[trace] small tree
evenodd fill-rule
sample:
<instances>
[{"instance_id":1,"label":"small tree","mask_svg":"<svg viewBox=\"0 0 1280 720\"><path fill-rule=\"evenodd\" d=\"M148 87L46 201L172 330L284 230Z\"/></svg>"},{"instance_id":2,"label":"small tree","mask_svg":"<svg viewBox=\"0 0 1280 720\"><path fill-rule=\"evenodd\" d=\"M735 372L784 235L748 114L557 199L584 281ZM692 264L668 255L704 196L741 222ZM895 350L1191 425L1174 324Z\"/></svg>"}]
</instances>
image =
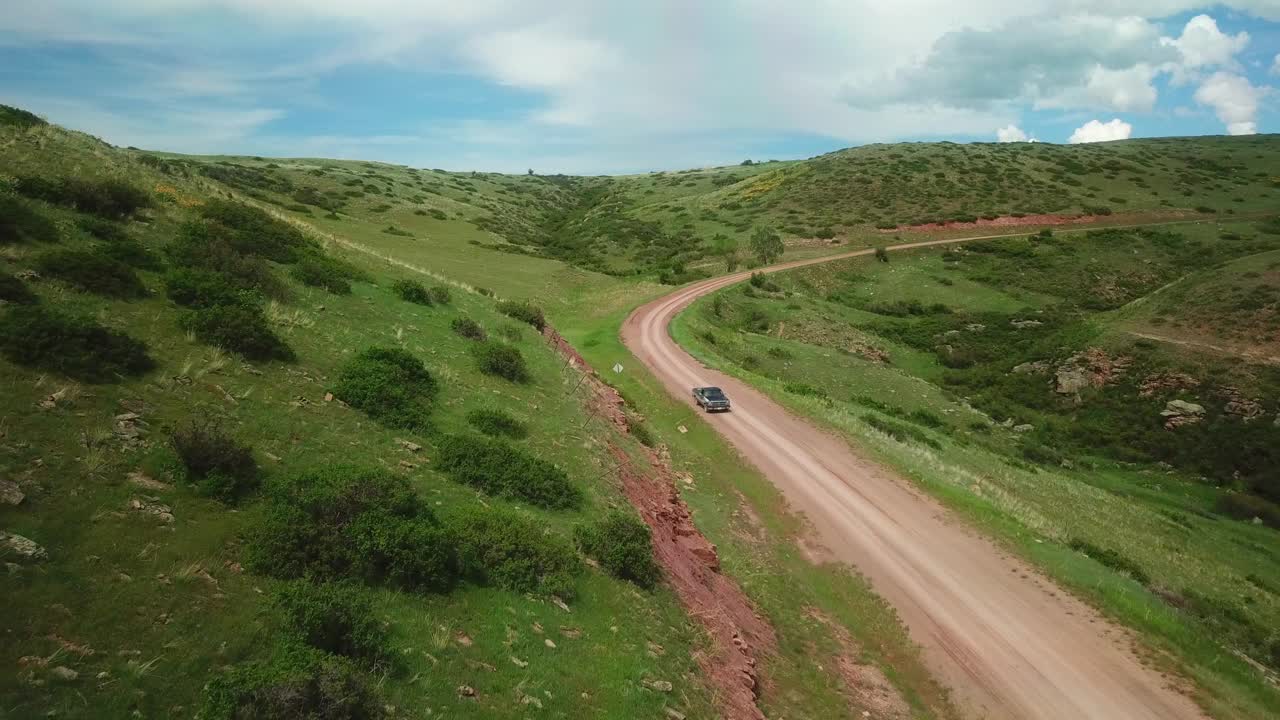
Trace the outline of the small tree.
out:
<instances>
[{"instance_id":1,"label":"small tree","mask_svg":"<svg viewBox=\"0 0 1280 720\"><path fill-rule=\"evenodd\" d=\"M712 249L715 255L721 257L725 262L727 272L733 272L739 267L739 243L736 237L731 236L721 233L717 233L712 239Z\"/></svg>"},{"instance_id":2,"label":"small tree","mask_svg":"<svg viewBox=\"0 0 1280 720\"><path fill-rule=\"evenodd\" d=\"M773 228L763 226L756 229L752 235L750 241L751 250L756 259L763 265L770 264L783 254L784 246L780 236Z\"/></svg>"},{"instance_id":3,"label":"small tree","mask_svg":"<svg viewBox=\"0 0 1280 720\"><path fill-rule=\"evenodd\" d=\"M889 263L889 257L887 251L884 247L877 247L875 250L875 258L881 262L885 263Z\"/></svg>"}]
</instances>

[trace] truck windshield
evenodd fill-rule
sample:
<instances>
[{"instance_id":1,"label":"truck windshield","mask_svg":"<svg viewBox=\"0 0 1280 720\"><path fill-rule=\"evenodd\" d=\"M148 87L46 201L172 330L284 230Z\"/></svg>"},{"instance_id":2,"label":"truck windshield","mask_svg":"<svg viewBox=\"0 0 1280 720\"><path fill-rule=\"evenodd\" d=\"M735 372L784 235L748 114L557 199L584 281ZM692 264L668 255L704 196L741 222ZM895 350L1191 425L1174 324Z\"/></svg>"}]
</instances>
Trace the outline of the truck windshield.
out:
<instances>
[{"instance_id":1,"label":"truck windshield","mask_svg":"<svg viewBox=\"0 0 1280 720\"><path fill-rule=\"evenodd\" d=\"M710 388L705 388L703 391L704 396L710 399L722 399L725 397L723 392L718 388L712 387Z\"/></svg>"}]
</instances>

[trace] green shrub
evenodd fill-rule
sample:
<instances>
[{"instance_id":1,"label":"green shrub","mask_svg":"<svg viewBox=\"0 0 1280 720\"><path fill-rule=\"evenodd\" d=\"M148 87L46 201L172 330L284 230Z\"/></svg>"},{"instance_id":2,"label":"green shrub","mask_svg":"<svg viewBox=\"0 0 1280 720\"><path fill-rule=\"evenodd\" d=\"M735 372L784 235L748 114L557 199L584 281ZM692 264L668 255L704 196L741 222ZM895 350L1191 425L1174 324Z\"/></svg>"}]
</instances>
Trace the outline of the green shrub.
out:
<instances>
[{"instance_id":1,"label":"green shrub","mask_svg":"<svg viewBox=\"0 0 1280 720\"><path fill-rule=\"evenodd\" d=\"M423 592L447 591L457 580L452 540L405 479L382 470L339 466L321 468L268 483L266 511L249 534L247 558L252 569L282 579L309 578L315 580L359 579L370 584L385 584Z\"/></svg>"},{"instance_id":2,"label":"green shrub","mask_svg":"<svg viewBox=\"0 0 1280 720\"><path fill-rule=\"evenodd\" d=\"M403 300L420 305L429 306L433 304L431 294L425 285L417 281L405 279L401 279L396 281L393 285L393 291Z\"/></svg>"},{"instance_id":3,"label":"green shrub","mask_svg":"<svg viewBox=\"0 0 1280 720\"><path fill-rule=\"evenodd\" d=\"M214 199L202 206L200 212L203 217L226 228L229 232L227 238L231 246L240 254L257 256L283 263L292 263L299 259L303 250L310 246L304 234L296 227L286 222L276 219L261 209L240 202Z\"/></svg>"},{"instance_id":4,"label":"green shrub","mask_svg":"<svg viewBox=\"0 0 1280 720\"><path fill-rule=\"evenodd\" d=\"M93 251L103 256L137 269L152 271L160 271L163 267L163 263L159 257L134 239L124 239L109 243L101 243L96 246Z\"/></svg>"},{"instance_id":5,"label":"green shrub","mask_svg":"<svg viewBox=\"0 0 1280 720\"><path fill-rule=\"evenodd\" d=\"M834 229L828 226L825 226L815 231L814 237L818 239L832 239L837 235Z\"/></svg>"},{"instance_id":6,"label":"green shrub","mask_svg":"<svg viewBox=\"0 0 1280 720\"><path fill-rule=\"evenodd\" d=\"M887 419L869 413L863 415L862 419L870 425L900 442L914 441L935 449L941 448L939 443L923 431L911 425Z\"/></svg>"},{"instance_id":7,"label":"green shrub","mask_svg":"<svg viewBox=\"0 0 1280 720\"><path fill-rule=\"evenodd\" d=\"M94 238L110 242L116 242L131 239L125 227L121 222L92 216L81 216L76 219L76 225Z\"/></svg>"},{"instance_id":8,"label":"green shrub","mask_svg":"<svg viewBox=\"0 0 1280 720\"><path fill-rule=\"evenodd\" d=\"M451 303L452 297L452 293L448 287L440 285L436 285L429 288L429 293L431 300L437 304L445 305Z\"/></svg>"},{"instance_id":9,"label":"green shrub","mask_svg":"<svg viewBox=\"0 0 1280 720\"><path fill-rule=\"evenodd\" d=\"M262 309L259 305L241 304L219 304L195 309L182 319L183 328L193 333L201 342L240 354L249 360L262 361L279 360L289 362L295 360L296 356L292 348L271 329Z\"/></svg>"},{"instance_id":10,"label":"green shrub","mask_svg":"<svg viewBox=\"0 0 1280 720\"><path fill-rule=\"evenodd\" d=\"M13 275L5 274L0 274L0 301L17 304L35 304L39 299L27 286L23 281Z\"/></svg>"},{"instance_id":11,"label":"green shrub","mask_svg":"<svg viewBox=\"0 0 1280 720\"><path fill-rule=\"evenodd\" d=\"M282 615L286 628L307 646L330 653L354 659L375 667L386 666L391 657L386 628L374 615L373 606L365 589L346 583L313 583L306 581L291 581L282 586L274 595L273 604Z\"/></svg>"},{"instance_id":12,"label":"green shrub","mask_svg":"<svg viewBox=\"0 0 1280 720\"><path fill-rule=\"evenodd\" d=\"M565 472L552 463L536 457L505 441L470 435L451 435L443 438L437 449L436 466L454 481L474 487L490 495L525 501L535 506L554 509L578 508L583 499L583 491L572 483Z\"/></svg>"},{"instance_id":13,"label":"green shrub","mask_svg":"<svg viewBox=\"0 0 1280 720\"><path fill-rule=\"evenodd\" d=\"M180 268L171 271L165 276L166 294L171 300L179 305L192 308L206 308L218 305L243 304L257 304L260 299L256 292L238 287L234 282L234 278L224 274L200 269Z\"/></svg>"},{"instance_id":14,"label":"green shrub","mask_svg":"<svg viewBox=\"0 0 1280 720\"><path fill-rule=\"evenodd\" d=\"M136 298L146 295L146 289L136 272L126 264L95 251L66 249L46 253L36 259L35 266L41 274L59 279L78 289L113 298Z\"/></svg>"},{"instance_id":15,"label":"green shrub","mask_svg":"<svg viewBox=\"0 0 1280 720\"><path fill-rule=\"evenodd\" d=\"M483 341L487 339L487 335L483 327L479 323L469 318L463 317L459 317L451 320L451 330L460 336L466 338L479 341Z\"/></svg>"},{"instance_id":16,"label":"green shrub","mask_svg":"<svg viewBox=\"0 0 1280 720\"><path fill-rule=\"evenodd\" d=\"M828 399L828 395L825 390L808 384L803 382L795 381L784 384L784 391L794 394L803 396L814 397L822 399Z\"/></svg>"},{"instance_id":17,"label":"green shrub","mask_svg":"<svg viewBox=\"0 0 1280 720\"><path fill-rule=\"evenodd\" d=\"M290 274L298 281L305 285L322 288L333 294L340 295L347 295L351 293L350 274L341 262L323 255L316 253L303 253L290 270Z\"/></svg>"},{"instance_id":18,"label":"green shrub","mask_svg":"<svg viewBox=\"0 0 1280 720\"><path fill-rule=\"evenodd\" d=\"M886 264L890 261L888 253L885 247L876 247L874 253L875 259Z\"/></svg>"},{"instance_id":19,"label":"green shrub","mask_svg":"<svg viewBox=\"0 0 1280 720\"><path fill-rule=\"evenodd\" d=\"M438 392L437 382L417 357L402 349L373 347L362 352L343 367L334 390L334 395L381 423L392 427L421 431L430 430L430 404Z\"/></svg>"},{"instance_id":20,"label":"green shrub","mask_svg":"<svg viewBox=\"0 0 1280 720\"><path fill-rule=\"evenodd\" d=\"M584 554L595 559L605 570L615 577L631 581L643 587L650 587L658 580L660 573L654 560L650 529L635 513L616 510L591 523L577 526L573 533L578 545Z\"/></svg>"},{"instance_id":21,"label":"green shrub","mask_svg":"<svg viewBox=\"0 0 1280 720\"><path fill-rule=\"evenodd\" d=\"M191 419L172 432L171 443L185 470L186 480L195 486L200 493L229 504L234 504L258 487L259 469L249 446L240 443L224 429L219 421L205 417Z\"/></svg>"},{"instance_id":22,"label":"green shrub","mask_svg":"<svg viewBox=\"0 0 1280 720\"><path fill-rule=\"evenodd\" d=\"M20 198L0 193L0 244L14 244L34 242L56 243L62 238L56 224L42 213L32 204Z\"/></svg>"},{"instance_id":23,"label":"green shrub","mask_svg":"<svg viewBox=\"0 0 1280 720\"><path fill-rule=\"evenodd\" d=\"M0 126L16 127L24 130L49 124L38 116L30 112L16 107L0 104Z\"/></svg>"},{"instance_id":24,"label":"green shrub","mask_svg":"<svg viewBox=\"0 0 1280 720\"><path fill-rule=\"evenodd\" d=\"M31 305L15 305L0 320L0 353L16 364L58 372L78 380L91 383L112 382L122 376L138 376L152 369L155 364L147 353L145 345L129 336L106 328L89 318Z\"/></svg>"},{"instance_id":25,"label":"green shrub","mask_svg":"<svg viewBox=\"0 0 1280 720\"><path fill-rule=\"evenodd\" d=\"M1268 527L1275 529L1280 529L1280 505L1263 498L1246 493L1237 492L1222 494L1214 507L1218 512L1239 520L1250 521L1258 517Z\"/></svg>"},{"instance_id":26,"label":"green shrub","mask_svg":"<svg viewBox=\"0 0 1280 720\"><path fill-rule=\"evenodd\" d=\"M657 446L657 440L649 428L640 417L628 412L625 417L628 432L634 437L643 445L651 448Z\"/></svg>"},{"instance_id":27,"label":"green shrub","mask_svg":"<svg viewBox=\"0 0 1280 720\"><path fill-rule=\"evenodd\" d=\"M294 645L278 650L270 660L241 663L211 679L205 688L202 703L196 716L202 720L291 720L305 718L309 720L381 720L386 717L382 702L350 662L319 651Z\"/></svg>"},{"instance_id":28,"label":"green shrub","mask_svg":"<svg viewBox=\"0 0 1280 720\"><path fill-rule=\"evenodd\" d=\"M928 410L922 409L917 409L910 412L907 417L912 421L930 428L940 428L946 425L945 420Z\"/></svg>"},{"instance_id":29,"label":"green shrub","mask_svg":"<svg viewBox=\"0 0 1280 720\"><path fill-rule=\"evenodd\" d=\"M1081 539L1071 539L1068 544L1070 548L1087 556L1105 566L1129 576L1140 584L1146 585L1151 580L1146 572L1135 563L1112 549L1100 547Z\"/></svg>"},{"instance_id":30,"label":"green shrub","mask_svg":"<svg viewBox=\"0 0 1280 720\"><path fill-rule=\"evenodd\" d=\"M514 439L522 439L528 436L529 432L527 426L516 418L501 410L484 408L471 411L467 416L468 423L477 430L486 435L493 437L506 437Z\"/></svg>"},{"instance_id":31,"label":"green shrub","mask_svg":"<svg viewBox=\"0 0 1280 720\"><path fill-rule=\"evenodd\" d=\"M513 346L495 342L486 342L473 347L472 352L479 370L485 374L501 377L516 383L522 383L530 381L530 375L521 352Z\"/></svg>"},{"instance_id":32,"label":"green shrub","mask_svg":"<svg viewBox=\"0 0 1280 720\"><path fill-rule=\"evenodd\" d=\"M456 547L461 575L475 582L517 592L540 592L570 599L573 595L573 578L581 571L580 562L571 544L538 520L518 511L502 508L468 507L449 518L448 525Z\"/></svg>"},{"instance_id":33,"label":"green shrub","mask_svg":"<svg viewBox=\"0 0 1280 720\"><path fill-rule=\"evenodd\" d=\"M204 270L225 275L230 282L241 289L256 291L267 297L284 300L289 297L290 291L261 258L243 254L231 244L231 231L220 225L203 222L188 222L181 227L177 238L166 247L165 251L172 266L176 268Z\"/></svg>"},{"instance_id":34,"label":"green shrub","mask_svg":"<svg viewBox=\"0 0 1280 720\"><path fill-rule=\"evenodd\" d=\"M125 181L116 179L90 179L77 177L57 178L48 178L40 176L22 176L17 179L17 191L25 196L72 208L78 211L110 219L121 219L131 216L138 210L152 205L152 199L145 191Z\"/></svg>"},{"instance_id":35,"label":"green shrub","mask_svg":"<svg viewBox=\"0 0 1280 720\"><path fill-rule=\"evenodd\" d=\"M501 313L531 325L540 332L545 328L546 322L542 309L526 301L503 301L497 304L497 310Z\"/></svg>"}]
</instances>

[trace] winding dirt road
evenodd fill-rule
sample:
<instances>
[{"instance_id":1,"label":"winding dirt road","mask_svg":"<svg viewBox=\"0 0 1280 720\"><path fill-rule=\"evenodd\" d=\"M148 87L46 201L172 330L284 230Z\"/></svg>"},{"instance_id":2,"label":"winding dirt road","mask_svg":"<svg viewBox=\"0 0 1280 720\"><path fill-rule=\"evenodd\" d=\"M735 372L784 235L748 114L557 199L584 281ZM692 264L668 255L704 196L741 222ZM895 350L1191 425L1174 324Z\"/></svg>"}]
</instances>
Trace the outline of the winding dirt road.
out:
<instances>
[{"instance_id":1,"label":"winding dirt road","mask_svg":"<svg viewBox=\"0 0 1280 720\"><path fill-rule=\"evenodd\" d=\"M750 277L746 271L693 284L639 308L624 322L622 341L658 377L672 395L691 403L691 386L722 386L734 401L734 412L708 417L707 421L778 487L794 509L802 511L835 557L856 567L898 611L930 667L968 716L976 718L1178 720L1204 717L1200 710L1158 673L1144 666L1129 648L1129 635L960 522L939 504L887 469L858 455L844 441L791 414L748 385L703 366L672 341L667 327L675 315L698 297ZM835 256L787 263L768 268L770 272L871 253L864 250ZM984 237L895 245L894 250L980 239Z\"/></svg>"}]
</instances>

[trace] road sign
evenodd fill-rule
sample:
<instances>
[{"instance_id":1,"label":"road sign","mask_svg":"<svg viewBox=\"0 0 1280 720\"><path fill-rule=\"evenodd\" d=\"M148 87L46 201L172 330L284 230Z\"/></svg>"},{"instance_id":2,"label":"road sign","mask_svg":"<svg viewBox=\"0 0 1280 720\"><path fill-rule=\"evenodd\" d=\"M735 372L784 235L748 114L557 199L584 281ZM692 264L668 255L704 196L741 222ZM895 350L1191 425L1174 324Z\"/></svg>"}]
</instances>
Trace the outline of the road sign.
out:
<instances>
[{"instance_id":1,"label":"road sign","mask_svg":"<svg viewBox=\"0 0 1280 720\"><path fill-rule=\"evenodd\" d=\"M623 366L619 363L615 363L615 364L612 369L616 373L621 373L623 370Z\"/></svg>"}]
</instances>

